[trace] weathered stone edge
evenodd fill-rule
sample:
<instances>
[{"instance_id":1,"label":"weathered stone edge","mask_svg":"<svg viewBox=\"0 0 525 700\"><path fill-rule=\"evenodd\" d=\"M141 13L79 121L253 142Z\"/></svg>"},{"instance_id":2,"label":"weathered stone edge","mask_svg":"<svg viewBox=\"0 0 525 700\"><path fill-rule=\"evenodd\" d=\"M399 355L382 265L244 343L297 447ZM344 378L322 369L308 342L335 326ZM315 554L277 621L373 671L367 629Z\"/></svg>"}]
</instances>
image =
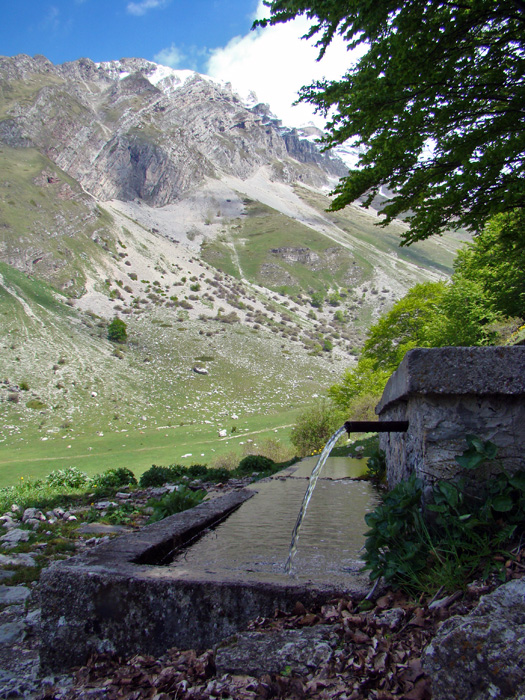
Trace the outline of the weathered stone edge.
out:
<instances>
[{"instance_id":1,"label":"weathered stone edge","mask_svg":"<svg viewBox=\"0 0 525 700\"><path fill-rule=\"evenodd\" d=\"M382 398L376 408L376 413L380 415L388 405L396 401L403 400L414 394L445 394L464 395L468 394L487 395L504 395L515 396L525 394L525 346L512 346L510 347L469 347L419 348L409 351L386 385Z\"/></svg>"}]
</instances>

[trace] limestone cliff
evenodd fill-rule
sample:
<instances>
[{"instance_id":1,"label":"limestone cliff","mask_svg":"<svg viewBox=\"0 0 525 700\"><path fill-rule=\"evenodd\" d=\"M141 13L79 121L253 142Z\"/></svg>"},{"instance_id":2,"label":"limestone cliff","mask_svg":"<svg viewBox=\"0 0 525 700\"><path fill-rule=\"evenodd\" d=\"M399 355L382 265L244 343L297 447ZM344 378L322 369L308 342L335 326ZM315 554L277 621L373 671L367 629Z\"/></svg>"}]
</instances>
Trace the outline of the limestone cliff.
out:
<instances>
[{"instance_id":1,"label":"limestone cliff","mask_svg":"<svg viewBox=\"0 0 525 700\"><path fill-rule=\"evenodd\" d=\"M271 166L274 179L290 182L297 180L317 186L326 185L330 179L345 174L347 168L337 157L321 153L316 145L301 137L297 131L284 128L265 105L246 106L229 84L221 85L206 77L189 71L172 71L141 59L130 59L100 64L84 59L56 66L43 57L22 56L0 58L0 141L14 148L33 147L52 160L98 199L143 200L151 206L162 206L174 202L209 176L220 178L225 173L245 180L264 165Z\"/></svg>"}]
</instances>

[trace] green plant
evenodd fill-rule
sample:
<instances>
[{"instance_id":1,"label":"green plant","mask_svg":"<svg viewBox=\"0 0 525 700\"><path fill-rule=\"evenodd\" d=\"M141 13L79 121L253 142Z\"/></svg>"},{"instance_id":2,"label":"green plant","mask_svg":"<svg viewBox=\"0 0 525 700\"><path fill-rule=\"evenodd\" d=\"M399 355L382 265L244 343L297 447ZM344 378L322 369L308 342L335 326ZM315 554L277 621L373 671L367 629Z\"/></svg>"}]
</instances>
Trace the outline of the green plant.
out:
<instances>
[{"instance_id":1,"label":"green plant","mask_svg":"<svg viewBox=\"0 0 525 700\"><path fill-rule=\"evenodd\" d=\"M92 479L85 473L74 467L69 467L65 469L57 470L52 471L45 479L46 484L53 488L69 487L72 488L81 488L92 483Z\"/></svg>"},{"instance_id":2,"label":"green plant","mask_svg":"<svg viewBox=\"0 0 525 700\"><path fill-rule=\"evenodd\" d=\"M194 491L184 485L180 485L175 491L167 494L160 499L151 501L147 504L153 507L153 512L148 522L155 522L193 507L202 502L207 494L204 490Z\"/></svg>"},{"instance_id":3,"label":"green plant","mask_svg":"<svg viewBox=\"0 0 525 700\"><path fill-rule=\"evenodd\" d=\"M429 593L442 585L449 590L463 587L475 575L486 576L493 572L506 576L498 560L510 557L509 551L513 538L523 534L525 519L525 471L510 475L504 469L498 475L486 481L482 495L470 495L466 478L459 479L457 483L442 481L436 483L424 509L422 503L422 483L413 475L409 480L401 482L385 496L383 503L372 513L365 515L365 521L370 529L366 534L364 561L372 579L383 577L391 586L403 588L412 593ZM475 471L487 461L492 461L498 451L494 444L470 435L466 437L468 448L455 460L468 472Z\"/></svg>"},{"instance_id":4,"label":"green plant","mask_svg":"<svg viewBox=\"0 0 525 700\"><path fill-rule=\"evenodd\" d=\"M103 520L113 525L123 525L134 524L138 518L143 513L132 504L124 503L116 507L114 506L108 508L105 515L102 518L100 513L93 509L90 513L87 519L91 522Z\"/></svg>"},{"instance_id":5,"label":"green plant","mask_svg":"<svg viewBox=\"0 0 525 700\"><path fill-rule=\"evenodd\" d=\"M383 482L386 477L386 462L385 453L381 450L377 449L372 455L368 457L367 466L367 476L369 476L370 480L379 483Z\"/></svg>"},{"instance_id":6,"label":"green plant","mask_svg":"<svg viewBox=\"0 0 525 700\"><path fill-rule=\"evenodd\" d=\"M315 451L323 448L327 441L337 428L341 427L345 419L342 414L329 403L325 401L320 401L312 407L308 409L299 416L291 434L291 441L297 451L298 455L302 457L310 454Z\"/></svg>"},{"instance_id":7,"label":"green plant","mask_svg":"<svg viewBox=\"0 0 525 700\"><path fill-rule=\"evenodd\" d=\"M132 471L124 467L109 469L102 473L95 476L93 480L96 485L98 491L105 491L114 490L124 486L137 484L137 480Z\"/></svg>"},{"instance_id":8,"label":"green plant","mask_svg":"<svg viewBox=\"0 0 525 700\"><path fill-rule=\"evenodd\" d=\"M206 479L208 481L215 482L215 483L228 481L232 476L232 474L230 470L224 467L219 467L215 468L207 468Z\"/></svg>"},{"instance_id":9,"label":"green plant","mask_svg":"<svg viewBox=\"0 0 525 700\"><path fill-rule=\"evenodd\" d=\"M201 478L207 476L208 469L205 465L196 464L189 466L186 470L187 475L196 478Z\"/></svg>"},{"instance_id":10,"label":"green plant","mask_svg":"<svg viewBox=\"0 0 525 700\"><path fill-rule=\"evenodd\" d=\"M127 329L126 324L123 320L118 318L114 318L108 326L107 335L109 341L114 342L121 343L125 343L127 339Z\"/></svg>"},{"instance_id":11,"label":"green plant","mask_svg":"<svg viewBox=\"0 0 525 700\"><path fill-rule=\"evenodd\" d=\"M164 466L152 465L153 466L142 474L139 480L140 487L161 486L166 483L171 483L179 481L181 477L185 474L186 470L185 468L179 465Z\"/></svg>"},{"instance_id":12,"label":"green plant","mask_svg":"<svg viewBox=\"0 0 525 700\"><path fill-rule=\"evenodd\" d=\"M273 460L262 455L248 455L241 460L235 472L240 475L248 475L254 472L260 472L271 471L275 463Z\"/></svg>"}]
</instances>

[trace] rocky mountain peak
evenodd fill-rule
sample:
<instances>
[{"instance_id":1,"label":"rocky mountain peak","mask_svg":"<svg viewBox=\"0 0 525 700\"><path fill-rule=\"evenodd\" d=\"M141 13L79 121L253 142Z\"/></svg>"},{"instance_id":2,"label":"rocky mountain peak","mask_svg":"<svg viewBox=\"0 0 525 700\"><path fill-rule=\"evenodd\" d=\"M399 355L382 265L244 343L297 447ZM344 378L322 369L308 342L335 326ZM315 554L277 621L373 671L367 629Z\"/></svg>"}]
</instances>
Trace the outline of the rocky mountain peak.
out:
<instances>
[{"instance_id":1,"label":"rocky mountain peak","mask_svg":"<svg viewBox=\"0 0 525 700\"><path fill-rule=\"evenodd\" d=\"M284 128L265 104L248 105L234 92L230 84L223 84L192 71L177 71L143 59L129 58L97 64L86 58L56 66L43 57L0 58L4 118L0 124L0 139L14 147L33 145L81 183L86 190L100 199L143 199L152 206L163 206L177 200L208 176L220 177L223 173L246 179L263 166L272 167L276 178L285 181L300 179L307 184L322 185L347 172L341 161L323 154L297 131Z\"/></svg>"}]
</instances>

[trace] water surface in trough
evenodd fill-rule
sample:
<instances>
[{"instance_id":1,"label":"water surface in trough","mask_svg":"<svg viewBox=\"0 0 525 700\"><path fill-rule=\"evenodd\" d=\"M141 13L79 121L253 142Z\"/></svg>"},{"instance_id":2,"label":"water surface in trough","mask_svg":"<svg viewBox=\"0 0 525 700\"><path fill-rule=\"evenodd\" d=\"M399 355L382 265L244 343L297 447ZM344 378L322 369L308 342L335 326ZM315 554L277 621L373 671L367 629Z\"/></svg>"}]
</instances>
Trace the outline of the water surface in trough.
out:
<instances>
[{"instance_id":1,"label":"water surface in trough","mask_svg":"<svg viewBox=\"0 0 525 700\"><path fill-rule=\"evenodd\" d=\"M175 557L170 565L239 580L253 579L286 582L289 578L284 569L290 546L290 538L308 483L308 479L317 460L312 456L268 480L258 482L250 487L258 493L246 502L223 522ZM327 460L313 495L302 527L298 551L293 563L292 575L296 580L305 582L342 584L361 566L358 553L364 543L363 533L367 530L363 515L375 508L379 497L370 482L351 481L366 469L366 460L333 457Z\"/></svg>"}]
</instances>

